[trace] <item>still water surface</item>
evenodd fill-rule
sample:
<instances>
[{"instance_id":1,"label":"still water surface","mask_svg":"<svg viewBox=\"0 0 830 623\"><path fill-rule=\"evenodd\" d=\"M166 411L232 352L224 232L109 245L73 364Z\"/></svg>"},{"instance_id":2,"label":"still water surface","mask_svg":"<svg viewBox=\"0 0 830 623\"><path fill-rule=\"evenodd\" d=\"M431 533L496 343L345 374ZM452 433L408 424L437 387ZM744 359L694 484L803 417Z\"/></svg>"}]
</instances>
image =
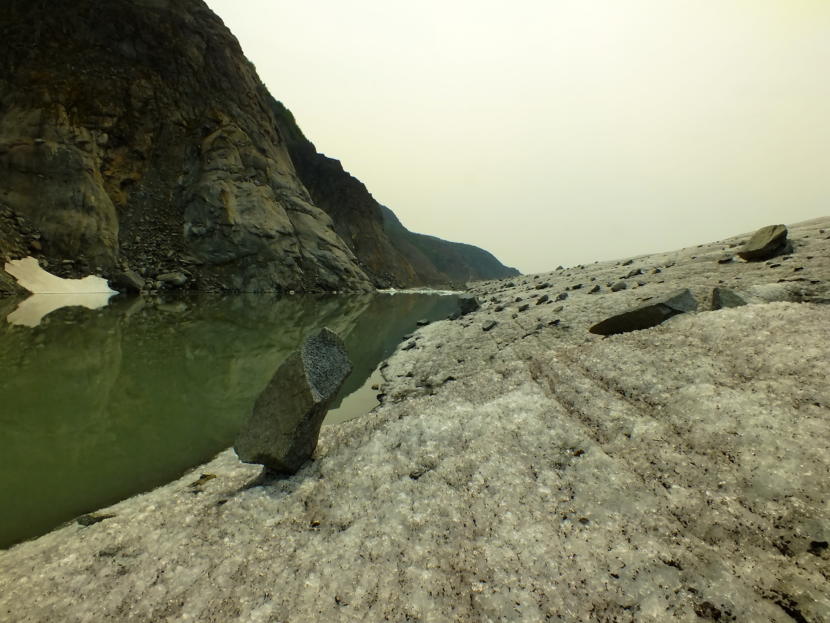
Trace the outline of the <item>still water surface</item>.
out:
<instances>
[{"instance_id":1,"label":"still water surface","mask_svg":"<svg viewBox=\"0 0 830 623\"><path fill-rule=\"evenodd\" d=\"M114 299L103 309L62 308L49 314L36 326L18 326L6 321L20 302L0 299L0 509L0 548L43 533L66 521L171 480L230 446L256 399L285 358L313 331L327 326L342 337L355 367L337 399L326 423L368 412L376 403L370 379L378 364L392 353L403 336L414 329L418 320L447 318L458 306L454 296L400 294L279 298L263 295L183 299L155 305L139 299Z\"/></svg>"}]
</instances>

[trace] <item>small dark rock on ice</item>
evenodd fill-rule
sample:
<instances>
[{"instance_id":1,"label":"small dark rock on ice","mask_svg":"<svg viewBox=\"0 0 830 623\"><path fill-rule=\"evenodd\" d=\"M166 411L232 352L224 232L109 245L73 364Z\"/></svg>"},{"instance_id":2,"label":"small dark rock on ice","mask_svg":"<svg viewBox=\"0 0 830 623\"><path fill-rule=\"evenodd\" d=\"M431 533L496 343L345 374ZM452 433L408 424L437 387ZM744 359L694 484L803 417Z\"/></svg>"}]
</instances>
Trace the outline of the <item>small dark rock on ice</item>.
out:
<instances>
[{"instance_id":1,"label":"small dark rock on ice","mask_svg":"<svg viewBox=\"0 0 830 623\"><path fill-rule=\"evenodd\" d=\"M674 293L665 298L636 308L608 318L596 324L588 330L592 333L602 335L609 335L651 328L678 314L697 310L697 303L689 290L685 289Z\"/></svg>"}]
</instances>

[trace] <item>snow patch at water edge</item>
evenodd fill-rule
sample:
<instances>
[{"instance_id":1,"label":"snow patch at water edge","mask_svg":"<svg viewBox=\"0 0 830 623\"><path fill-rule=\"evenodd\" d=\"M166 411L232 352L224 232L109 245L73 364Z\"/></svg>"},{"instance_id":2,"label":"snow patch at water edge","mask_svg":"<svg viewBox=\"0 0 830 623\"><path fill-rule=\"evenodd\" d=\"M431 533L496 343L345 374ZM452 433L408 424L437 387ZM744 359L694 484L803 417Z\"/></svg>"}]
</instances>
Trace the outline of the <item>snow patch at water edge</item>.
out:
<instances>
[{"instance_id":1,"label":"snow patch at water edge","mask_svg":"<svg viewBox=\"0 0 830 623\"><path fill-rule=\"evenodd\" d=\"M90 293L108 293L115 294L116 292L109 288L107 280L101 277L89 276L82 279L65 279L52 274L41 267L36 258L28 257L23 259L10 261L5 264L5 271L16 279L20 286L35 294L67 294Z\"/></svg>"},{"instance_id":2,"label":"snow patch at water edge","mask_svg":"<svg viewBox=\"0 0 830 623\"><path fill-rule=\"evenodd\" d=\"M10 324L32 327L38 326L46 315L62 307L78 306L94 309L106 306L113 295L118 293L109 288L107 281L101 277L89 276L82 279L65 279L52 274L42 268L34 257L28 257L23 259L10 261L5 264L5 271L16 279L20 286L32 292L32 296L20 303L14 311L6 317Z\"/></svg>"}]
</instances>

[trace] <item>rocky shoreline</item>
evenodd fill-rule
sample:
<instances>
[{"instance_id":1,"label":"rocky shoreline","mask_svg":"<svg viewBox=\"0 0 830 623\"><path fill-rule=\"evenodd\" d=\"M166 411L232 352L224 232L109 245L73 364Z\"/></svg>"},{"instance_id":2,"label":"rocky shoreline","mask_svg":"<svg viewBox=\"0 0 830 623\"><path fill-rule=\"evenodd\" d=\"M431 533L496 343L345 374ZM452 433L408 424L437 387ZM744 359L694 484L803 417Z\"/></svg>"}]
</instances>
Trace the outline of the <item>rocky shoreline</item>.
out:
<instances>
[{"instance_id":1,"label":"rocky shoreline","mask_svg":"<svg viewBox=\"0 0 830 623\"><path fill-rule=\"evenodd\" d=\"M323 429L314 461L289 478L264 479L256 466L241 464L230 449L182 479L0 553L0 614L13 621L512 621L830 621L830 510L830 332L830 217L789 226L792 249L764 262L744 262L735 256L748 235L676 251L473 285L482 308L460 317L422 327L382 366L384 403L367 416ZM604 337L588 329L613 316L660 300L683 288L697 303L696 313L678 313L655 328Z\"/></svg>"}]
</instances>

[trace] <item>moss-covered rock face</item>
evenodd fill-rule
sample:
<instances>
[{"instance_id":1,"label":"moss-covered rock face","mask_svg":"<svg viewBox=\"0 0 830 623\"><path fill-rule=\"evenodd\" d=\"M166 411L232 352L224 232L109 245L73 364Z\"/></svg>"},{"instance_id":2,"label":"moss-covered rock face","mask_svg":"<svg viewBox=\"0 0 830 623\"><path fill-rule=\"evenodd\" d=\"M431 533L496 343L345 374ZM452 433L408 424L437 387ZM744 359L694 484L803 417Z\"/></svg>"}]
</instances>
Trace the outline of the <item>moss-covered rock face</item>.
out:
<instances>
[{"instance_id":1,"label":"moss-covered rock face","mask_svg":"<svg viewBox=\"0 0 830 623\"><path fill-rule=\"evenodd\" d=\"M314 204L297 176L267 102L268 94L231 33L201 0L113 0L102 4L91 0L43 2L11 0L0 5L0 200L42 232L42 251L50 260L73 259L76 272L93 272L99 267L108 274L129 266L151 279L160 274L185 270L190 287L202 289L279 290L364 289L370 284L351 251L334 230L331 218Z\"/></svg>"}]
</instances>

